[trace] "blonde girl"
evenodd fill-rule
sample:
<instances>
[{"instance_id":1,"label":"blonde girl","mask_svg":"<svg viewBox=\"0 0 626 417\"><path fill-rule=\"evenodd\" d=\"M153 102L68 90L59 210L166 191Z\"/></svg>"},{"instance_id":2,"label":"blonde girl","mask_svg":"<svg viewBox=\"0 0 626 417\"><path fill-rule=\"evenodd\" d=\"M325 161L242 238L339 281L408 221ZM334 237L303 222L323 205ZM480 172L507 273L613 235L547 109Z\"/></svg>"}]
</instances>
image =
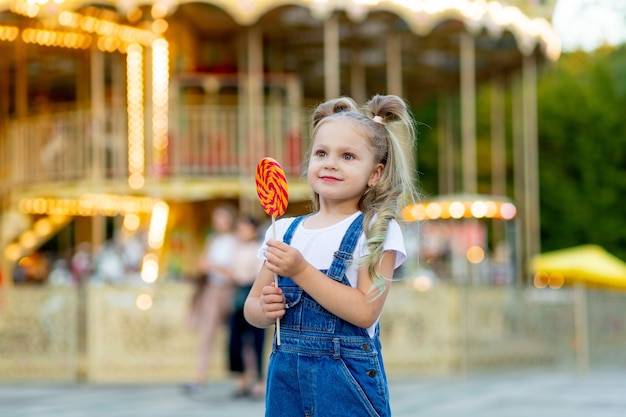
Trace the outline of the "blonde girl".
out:
<instances>
[{"instance_id":1,"label":"blonde girl","mask_svg":"<svg viewBox=\"0 0 626 417\"><path fill-rule=\"evenodd\" d=\"M267 377L266 416L390 416L389 396L379 340L379 320L394 271L407 259L401 230L397 221L404 205L415 200L415 176L410 158L415 139L414 124L405 102L400 97L377 95L360 109L351 98L339 98L320 104L313 113L311 145L306 178L313 191L314 212L306 216L280 219L276 224L276 240L269 229L259 255L265 261L245 303L245 317L251 324L264 328L273 325L277 317L281 319L281 344L274 342ZM279 275L279 286L273 284L274 274Z\"/></svg>"}]
</instances>

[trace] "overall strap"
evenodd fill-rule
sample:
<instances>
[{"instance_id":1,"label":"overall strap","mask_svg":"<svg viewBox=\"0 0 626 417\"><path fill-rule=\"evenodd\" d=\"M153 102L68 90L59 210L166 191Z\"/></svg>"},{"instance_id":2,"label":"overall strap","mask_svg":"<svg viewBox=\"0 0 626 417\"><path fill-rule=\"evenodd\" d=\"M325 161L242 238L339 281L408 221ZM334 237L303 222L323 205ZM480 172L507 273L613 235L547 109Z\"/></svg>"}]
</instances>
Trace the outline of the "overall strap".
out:
<instances>
[{"instance_id":1,"label":"overall strap","mask_svg":"<svg viewBox=\"0 0 626 417\"><path fill-rule=\"evenodd\" d=\"M290 225L285 233L283 238L283 242L287 244L290 244L294 233L298 225L303 221L305 217L307 217L305 214L304 216L300 216L295 218Z\"/></svg>"},{"instance_id":2,"label":"overall strap","mask_svg":"<svg viewBox=\"0 0 626 417\"><path fill-rule=\"evenodd\" d=\"M349 262L353 259L353 253L359 238L362 232L364 215L362 212L351 224L345 234L338 250L333 254L334 258L332 263L326 274L330 277L338 281L342 281Z\"/></svg>"}]
</instances>

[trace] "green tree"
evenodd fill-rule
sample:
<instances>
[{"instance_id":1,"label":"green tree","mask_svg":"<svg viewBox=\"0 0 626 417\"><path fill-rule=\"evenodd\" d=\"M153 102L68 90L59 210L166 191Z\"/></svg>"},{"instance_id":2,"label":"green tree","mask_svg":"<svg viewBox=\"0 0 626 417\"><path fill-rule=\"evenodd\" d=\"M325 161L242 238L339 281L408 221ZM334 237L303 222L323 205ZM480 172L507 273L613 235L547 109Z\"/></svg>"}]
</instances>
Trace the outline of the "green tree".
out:
<instances>
[{"instance_id":1,"label":"green tree","mask_svg":"<svg viewBox=\"0 0 626 417\"><path fill-rule=\"evenodd\" d=\"M602 49L590 54L579 52L564 55L540 81L538 89L540 186L541 204L541 230L542 250L547 251L587 243L599 244L621 258L626 259L626 58L626 48L616 49Z\"/></svg>"}]
</instances>

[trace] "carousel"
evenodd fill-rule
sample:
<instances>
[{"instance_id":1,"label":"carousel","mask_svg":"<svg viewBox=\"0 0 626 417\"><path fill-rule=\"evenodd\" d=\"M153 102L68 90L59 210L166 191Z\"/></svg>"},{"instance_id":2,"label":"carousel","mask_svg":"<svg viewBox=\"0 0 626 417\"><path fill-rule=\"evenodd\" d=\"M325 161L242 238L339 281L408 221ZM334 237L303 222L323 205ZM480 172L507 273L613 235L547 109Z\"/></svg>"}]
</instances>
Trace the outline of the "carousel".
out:
<instances>
[{"instance_id":1,"label":"carousel","mask_svg":"<svg viewBox=\"0 0 626 417\"><path fill-rule=\"evenodd\" d=\"M561 45L549 22L555 1L415 0L209 0L193 2L128 0L92 2L79 0L0 0L0 219L1 309L20 316L19 288L51 290L65 301L52 303L42 291L23 296L55 310L48 315L50 323L32 339L31 375L49 375L60 360L67 364L59 378L83 377L98 380L137 376L155 360L157 349L147 342L136 352L120 341L132 331L144 332L146 340L158 338L163 327L175 328L180 317L166 312L177 297L165 295L164 288L194 274L194 265L211 208L222 202L234 203L242 212L262 215L254 188L254 170L259 159L269 155L283 163L289 182L289 215L304 212L309 197L307 185L301 178L303 158L307 148L310 110L325 98L347 95L362 103L376 93L400 95L407 100L419 120L419 107L437 101L437 124L431 128L438 145L438 196L493 195L495 201L515 201L517 255L524 258L539 252L536 83L541 69L558 59ZM102 252L110 242L120 242L133 248L140 247L122 282L104 281L81 288L89 302L83 304L74 289L49 288L50 265L85 244L91 257ZM477 94L490 90L490 161L478 161ZM165 380L180 371L185 338L170 337L160 347L178 354L160 368ZM11 359L20 350L8 342L0 367L21 378L28 373ZM0 331L20 341L24 324L0 319ZM114 315L138 314L133 329L117 329L112 322ZM478 174L487 165L489 189L479 187ZM101 346L102 339L112 340L111 333L120 332L119 345ZM61 329L60 322L83 327L83 334ZM183 300L184 288L167 289ZM113 304L116 314L101 314ZM420 221L411 208L409 221ZM420 150L413 150L419 168ZM48 329L58 329L53 339ZM38 320L30 315L28 325Z\"/></svg>"}]
</instances>

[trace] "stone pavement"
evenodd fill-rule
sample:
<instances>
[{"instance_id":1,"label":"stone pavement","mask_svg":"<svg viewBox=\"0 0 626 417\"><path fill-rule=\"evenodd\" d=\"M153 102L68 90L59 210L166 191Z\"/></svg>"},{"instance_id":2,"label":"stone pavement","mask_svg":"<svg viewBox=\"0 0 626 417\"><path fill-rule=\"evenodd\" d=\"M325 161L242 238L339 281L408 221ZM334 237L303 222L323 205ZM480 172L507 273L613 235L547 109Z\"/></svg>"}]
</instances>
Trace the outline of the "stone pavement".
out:
<instances>
[{"instance_id":1,"label":"stone pavement","mask_svg":"<svg viewBox=\"0 0 626 417\"><path fill-rule=\"evenodd\" d=\"M390 381L393 417L402 417L622 417L626 417L626 369L609 371L593 372L585 376L560 372L513 371L504 373L476 374L463 377L394 377ZM213 382L205 394L192 398L182 395L179 386L172 384L133 385L34 383L0 383L0 417L133 417L138 416L161 417L177 416L192 417L246 417L263 416L265 406L261 400L234 400L229 397L231 386L229 381Z\"/></svg>"}]
</instances>

